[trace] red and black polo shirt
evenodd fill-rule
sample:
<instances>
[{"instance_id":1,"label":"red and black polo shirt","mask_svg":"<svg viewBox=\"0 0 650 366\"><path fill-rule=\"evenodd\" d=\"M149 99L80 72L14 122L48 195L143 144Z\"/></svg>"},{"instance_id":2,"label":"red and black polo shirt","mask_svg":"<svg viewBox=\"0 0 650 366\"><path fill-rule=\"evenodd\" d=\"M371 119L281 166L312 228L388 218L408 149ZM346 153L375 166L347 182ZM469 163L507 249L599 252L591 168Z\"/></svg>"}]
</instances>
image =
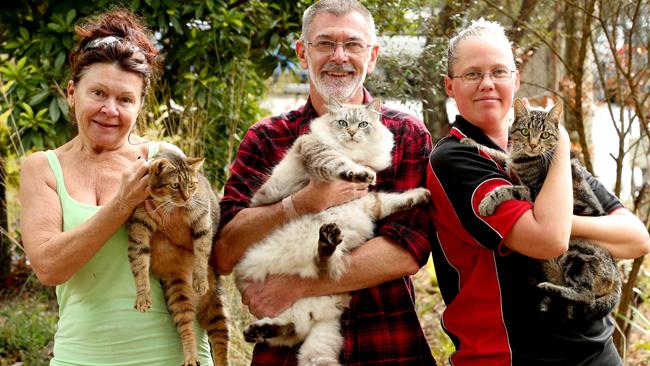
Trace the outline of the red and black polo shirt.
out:
<instances>
[{"instance_id":1,"label":"red and black polo shirt","mask_svg":"<svg viewBox=\"0 0 650 366\"><path fill-rule=\"evenodd\" d=\"M442 295L447 306L442 318L442 325L455 344L456 351L449 360L456 366L481 365L592 365L596 366L620 365L621 361L611 341L613 326L609 317L580 326L560 324L544 319L538 308L543 296L534 286L535 279L540 277L540 262L510 250L503 245L503 240L520 216L533 207L531 202L513 200L502 203L491 217L481 217L477 212L477 206L486 194L497 187L512 184L502 167L489 156L475 147L459 143L462 137L469 137L481 144L496 149L501 149L476 126L458 116L449 135L438 142L431 155L427 178L427 186L432 193L433 203L431 218L436 228L438 241L432 243L432 253ZM621 202L590 175L588 180L608 213L622 207Z\"/></svg>"}]
</instances>

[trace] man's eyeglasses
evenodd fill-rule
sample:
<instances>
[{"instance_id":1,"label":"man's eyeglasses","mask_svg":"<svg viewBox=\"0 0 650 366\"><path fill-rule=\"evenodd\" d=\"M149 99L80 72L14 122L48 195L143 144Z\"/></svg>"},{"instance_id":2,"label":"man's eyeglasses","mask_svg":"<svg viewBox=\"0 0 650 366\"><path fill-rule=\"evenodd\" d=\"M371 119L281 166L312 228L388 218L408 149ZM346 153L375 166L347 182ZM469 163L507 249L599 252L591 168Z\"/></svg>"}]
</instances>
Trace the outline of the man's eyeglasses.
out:
<instances>
[{"instance_id":1,"label":"man's eyeglasses","mask_svg":"<svg viewBox=\"0 0 650 366\"><path fill-rule=\"evenodd\" d=\"M334 53L338 45L341 45L346 55L355 54L360 54L368 50L371 46L371 45L356 41L351 41L340 43L332 41L326 40L321 40L314 42L307 42L307 44L313 48L317 52L324 55L330 55Z\"/></svg>"},{"instance_id":2,"label":"man's eyeglasses","mask_svg":"<svg viewBox=\"0 0 650 366\"><path fill-rule=\"evenodd\" d=\"M489 75L489 76L493 82L503 82L511 80L512 76L515 71L501 68L494 70L490 72L485 72L471 71L466 73L462 75L454 76L451 78L461 78L464 84L477 84L481 83L485 75Z\"/></svg>"}]
</instances>

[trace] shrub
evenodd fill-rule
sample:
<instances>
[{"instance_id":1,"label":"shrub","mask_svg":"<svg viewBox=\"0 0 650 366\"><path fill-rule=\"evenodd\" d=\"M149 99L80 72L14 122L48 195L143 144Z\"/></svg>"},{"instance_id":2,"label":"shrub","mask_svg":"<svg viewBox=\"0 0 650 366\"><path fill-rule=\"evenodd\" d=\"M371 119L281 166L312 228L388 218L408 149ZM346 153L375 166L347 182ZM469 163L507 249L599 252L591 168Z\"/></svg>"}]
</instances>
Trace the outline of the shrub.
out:
<instances>
[{"instance_id":1,"label":"shrub","mask_svg":"<svg viewBox=\"0 0 650 366\"><path fill-rule=\"evenodd\" d=\"M14 361L21 360L25 366L47 365L51 356L51 348L58 318L55 310L46 302L37 296L31 296L27 298L12 299L0 302L0 358L0 362L9 361L10 366Z\"/></svg>"}]
</instances>

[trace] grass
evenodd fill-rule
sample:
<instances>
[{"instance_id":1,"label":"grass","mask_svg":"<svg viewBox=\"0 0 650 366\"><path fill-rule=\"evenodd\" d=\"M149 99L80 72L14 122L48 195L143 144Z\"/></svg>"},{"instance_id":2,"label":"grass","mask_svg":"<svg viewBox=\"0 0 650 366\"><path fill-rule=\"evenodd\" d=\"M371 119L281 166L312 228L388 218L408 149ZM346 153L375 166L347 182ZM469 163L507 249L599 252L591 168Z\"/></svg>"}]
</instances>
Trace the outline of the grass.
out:
<instances>
[{"instance_id":1,"label":"grass","mask_svg":"<svg viewBox=\"0 0 650 366\"><path fill-rule=\"evenodd\" d=\"M0 307L0 365L5 366L12 365L18 361L22 361L24 366L36 366L47 365L51 356L55 328L58 317L48 298L41 296L26 296L5 300Z\"/></svg>"}]
</instances>

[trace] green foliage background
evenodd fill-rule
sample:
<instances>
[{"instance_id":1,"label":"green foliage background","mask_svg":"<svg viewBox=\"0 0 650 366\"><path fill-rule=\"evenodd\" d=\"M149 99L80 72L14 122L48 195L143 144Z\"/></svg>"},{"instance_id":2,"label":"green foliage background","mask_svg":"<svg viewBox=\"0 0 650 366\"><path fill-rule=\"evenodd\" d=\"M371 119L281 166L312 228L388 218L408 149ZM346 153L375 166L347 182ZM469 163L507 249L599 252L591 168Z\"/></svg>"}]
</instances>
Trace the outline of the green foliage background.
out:
<instances>
[{"instance_id":1,"label":"green foliage background","mask_svg":"<svg viewBox=\"0 0 650 366\"><path fill-rule=\"evenodd\" d=\"M244 132L260 115L259 99L265 91L264 82L277 67L287 67L286 55L293 54L292 45L299 33L300 16L309 2L295 1L171 1L167 0L123 1L69 1L20 1L14 4L5 4L0 12L0 86L3 96L0 100L0 144L10 147L5 153L23 154L31 149L45 149L54 147L68 140L74 132L67 120L67 105L63 94L69 75L67 57L74 44L74 26L85 18L114 7L125 7L135 10L155 33L158 44L165 58L164 74L145 107L144 119L158 122L157 137L171 140L189 149L188 154L204 154L207 159L207 170L217 185L221 186L225 178L225 167ZM171 108L171 100L185 109L182 113Z\"/></svg>"},{"instance_id":2,"label":"green foliage background","mask_svg":"<svg viewBox=\"0 0 650 366\"><path fill-rule=\"evenodd\" d=\"M294 58L293 44L300 34L301 14L312 0L119 0L9 0L0 5L0 230L9 230L0 234L0 295L12 276L7 277L13 249L20 248L16 195L21 158L32 151L54 148L70 139L76 132L67 119L68 109L63 90L70 76L67 57L74 44L74 27L85 18L115 7L132 8L156 34L156 40L165 58L163 74L158 84L152 87L138 122L137 132L151 139L170 141L190 155L206 156L206 171L216 190L222 189L230 161L247 128L265 114L258 103L267 95L267 80L275 71L290 69ZM578 29L581 24L592 25L588 35L597 47L605 37L616 41L612 49L601 49L600 63L617 81L613 96L604 100L624 99L626 89L634 90L637 104L634 116L629 119L645 130L645 157L647 153L647 112L650 101L648 85L648 33L634 29L647 30L650 13L647 0L625 0L614 2L599 0L559 1L539 0L362 0L374 16L379 34L419 36L423 41L423 52L414 56L381 54L376 72L369 76L366 85L374 96L384 99L419 100L422 104L423 119L435 139L445 135L448 127L443 86L446 63L445 46L458 27L477 17L501 21L516 47L515 54L520 70L541 66L528 62L537 51L546 50L553 61L541 67L554 78L547 84L537 85L529 81L527 86L552 93L573 109L573 122L567 125L570 130L580 131L584 112L577 104L576 87L589 78L588 59L575 54L575 41L589 39ZM53 314L39 318L43 310L20 300L0 309L0 366L4 366L2 355L29 349L30 355L51 333ZM626 325L641 333L619 343L646 350L628 358L629 364L648 364L650 324L647 315L648 267L640 257L632 270L624 266L624 272L630 272L629 291L633 295L624 302L632 305L632 312L624 311L617 316L636 320ZM438 325L443 302L435 294L435 282L426 278L417 289L429 295L418 296L418 306L437 360L444 360L453 349ZM645 197L640 188L634 207L639 216L648 226L650 187ZM616 159L621 168L628 149L624 142L628 129L619 136L623 150ZM632 49L641 51L623 57L619 51ZM233 296L233 310L241 307L237 294ZM593 15L585 13L594 3L598 5ZM565 80L573 82L573 87L561 90ZM246 345L234 348L241 351L247 361ZM620 168L615 192L620 195ZM25 354L19 357L30 364L32 356ZM587 144L580 140L584 153L589 151ZM634 62L614 62L617 58ZM604 82L606 75L595 75Z\"/></svg>"}]
</instances>

